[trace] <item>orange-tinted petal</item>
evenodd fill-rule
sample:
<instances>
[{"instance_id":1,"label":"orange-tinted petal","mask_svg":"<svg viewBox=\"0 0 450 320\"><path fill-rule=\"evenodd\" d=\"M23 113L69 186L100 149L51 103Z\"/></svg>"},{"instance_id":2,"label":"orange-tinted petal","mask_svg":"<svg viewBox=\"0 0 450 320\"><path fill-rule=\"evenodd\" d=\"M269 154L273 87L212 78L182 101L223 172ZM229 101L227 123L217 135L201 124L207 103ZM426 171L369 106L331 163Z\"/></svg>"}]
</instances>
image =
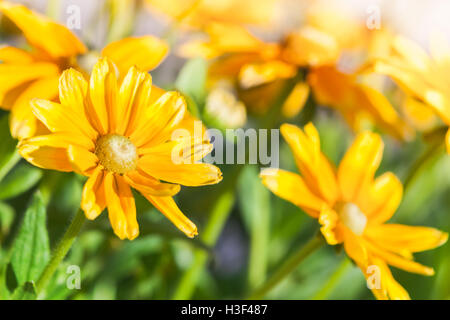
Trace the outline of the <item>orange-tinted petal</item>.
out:
<instances>
[{"instance_id":1,"label":"orange-tinted petal","mask_svg":"<svg viewBox=\"0 0 450 320\"><path fill-rule=\"evenodd\" d=\"M88 219L92 220L99 216L106 206L105 190L104 183L104 179L105 173L102 167L98 166L86 182L83 188L81 204L81 207L85 214Z\"/></svg>"},{"instance_id":2,"label":"orange-tinted petal","mask_svg":"<svg viewBox=\"0 0 450 320\"><path fill-rule=\"evenodd\" d=\"M197 229L194 223L187 218L181 211L178 207L173 198L169 197L158 197L149 195L145 195L146 198L163 214L178 228L183 232L189 237L192 238L198 234Z\"/></svg>"},{"instance_id":3,"label":"orange-tinted petal","mask_svg":"<svg viewBox=\"0 0 450 320\"><path fill-rule=\"evenodd\" d=\"M133 241L139 234L139 229L136 218L136 210L134 198L128 185L121 176L108 172L105 177L104 183L105 189L105 194L109 219L115 234L122 240L126 238Z\"/></svg>"},{"instance_id":4,"label":"orange-tinted petal","mask_svg":"<svg viewBox=\"0 0 450 320\"><path fill-rule=\"evenodd\" d=\"M131 67L135 66L142 71L149 71L157 67L167 55L169 48L166 42L148 34L147 36L137 37L131 37L110 43L102 51L102 55L107 57L112 60L117 67L121 76L125 75Z\"/></svg>"},{"instance_id":5,"label":"orange-tinted petal","mask_svg":"<svg viewBox=\"0 0 450 320\"><path fill-rule=\"evenodd\" d=\"M372 182L376 171L378 168L381 161L384 146L383 142L378 134L367 132L365 132L358 135L350 148L349 148L340 164L338 171L338 178L340 187L344 201L351 202L355 202L359 194L363 188L367 188Z\"/></svg>"},{"instance_id":6,"label":"orange-tinted petal","mask_svg":"<svg viewBox=\"0 0 450 320\"><path fill-rule=\"evenodd\" d=\"M269 168L261 171L260 176L262 179L262 183L276 195L298 206L311 216L317 218L325 202L311 192L300 175L279 169Z\"/></svg>"}]
</instances>

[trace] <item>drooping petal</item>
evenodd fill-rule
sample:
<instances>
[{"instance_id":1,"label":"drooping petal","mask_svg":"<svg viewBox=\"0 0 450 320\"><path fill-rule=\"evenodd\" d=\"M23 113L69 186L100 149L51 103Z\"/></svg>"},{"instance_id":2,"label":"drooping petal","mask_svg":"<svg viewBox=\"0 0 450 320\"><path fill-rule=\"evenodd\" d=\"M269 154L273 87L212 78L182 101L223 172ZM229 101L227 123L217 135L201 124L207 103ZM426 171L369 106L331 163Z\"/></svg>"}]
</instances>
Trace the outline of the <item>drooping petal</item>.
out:
<instances>
[{"instance_id":1,"label":"drooping petal","mask_svg":"<svg viewBox=\"0 0 450 320\"><path fill-rule=\"evenodd\" d=\"M192 238L198 234L197 229L194 223L185 216L178 207L172 197L159 197L148 195L143 195L163 214L178 228L189 237Z\"/></svg>"},{"instance_id":2,"label":"drooping petal","mask_svg":"<svg viewBox=\"0 0 450 320\"><path fill-rule=\"evenodd\" d=\"M122 240L126 238L133 241L139 234L139 229L136 218L136 210L134 198L128 185L121 176L108 172L105 177L104 183L105 187L105 194L109 219L115 234Z\"/></svg>"},{"instance_id":3,"label":"drooping petal","mask_svg":"<svg viewBox=\"0 0 450 320\"><path fill-rule=\"evenodd\" d=\"M176 184L163 183L156 179L148 175L141 171L135 171L128 172L124 177L125 181L131 186L142 193L154 196L173 196L180 191L180 186Z\"/></svg>"},{"instance_id":4,"label":"drooping petal","mask_svg":"<svg viewBox=\"0 0 450 320\"><path fill-rule=\"evenodd\" d=\"M356 235L347 228L343 233L343 241L345 250L348 256L354 260L358 265L362 266L367 267L368 263L368 251L363 241L361 241L361 237ZM347 227L342 227L345 228Z\"/></svg>"},{"instance_id":5,"label":"drooping petal","mask_svg":"<svg viewBox=\"0 0 450 320\"><path fill-rule=\"evenodd\" d=\"M397 224L382 224L368 227L365 234L375 243L379 246L389 251L402 253L402 251L415 252L419 252L432 249L442 245L448 240L448 234L433 228L401 225Z\"/></svg>"},{"instance_id":6,"label":"drooping petal","mask_svg":"<svg viewBox=\"0 0 450 320\"><path fill-rule=\"evenodd\" d=\"M378 134L367 132L365 132L358 135L350 148L349 148L339 166L337 175L344 202L355 202L361 190L368 187L372 183L375 173L378 168L381 161L384 146L383 142Z\"/></svg>"},{"instance_id":7,"label":"drooping petal","mask_svg":"<svg viewBox=\"0 0 450 320\"><path fill-rule=\"evenodd\" d=\"M157 67L167 55L169 48L166 42L153 36L147 35L148 36L136 37L131 37L110 43L102 51L102 55L112 60L117 67L121 76L125 75L131 67L135 66L142 71L149 71Z\"/></svg>"},{"instance_id":8,"label":"drooping petal","mask_svg":"<svg viewBox=\"0 0 450 320\"><path fill-rule=\"evenodd\" d=\"M446 134L445 139L446 149L448 154L450 154L450 129L449 129Z\"/></svg>"},{"instance_id":9,"label":"drooping petal","mask_svg":"<svg viewBox=\"0 0 450 320\"><path fill-rule=\"evenodd\" d=\"M375 244L371 241L364 241L364 242L368 249L375 255L387 262L388 264L406 271L430 276L434 274L434 269L420 264L411 260L381 248Z\"/></svg>"},{"instance_id":10,"label":"drooping petal","mask_svg":"<svg viewBox=\"0 0 450 320\"><path fill-rule=\"evenodd\" d=\"M189 186L198 186L219 183L222 179L222 175L220 169L212 164L194 162L212 150L208 144L205 153L201 147L205 144L201 143L197 147L195 143L191 145L190 143L186 146L185 141L171 141L146 150L146 154L139 159L138 163L138 167L149 175L157 179L177 184ZM200 157L196 154L200 146Z\"/></svg>"},{"instance_id":11,"label":"drooping petal","mask_svg":"<svg viewBox=\"0 0 450 320\"><path fill-rule=\"evenodd\" d=\"M409 295L405 289L395 280L387 264L383 260L376 257L371 257L369 269L371 265L372 266L371 270L373 274L368 274L363 270L366 277L380 277L380 279L375 279L371 289L377 299L408 300L410 299ZM373 268L374 267L378 269Z\"/></svg>"},{"instance_id":12,"label":"drooping petal","mask_svg":"<svg viewBox=\"0 0 450 320\"><path fill-rule=\"evenodd\" d=\"M312 193L302 178L297 174L278 169L268 168L261 171L260 176L264 185L276 195L300 207L307 213L313 217L317 218L325 202L324 201Z\"/></svg>"},{"instance_id":13,"label":"drooping petal","mask_svg":"<svg viewBox=\"0 0 450 320\"><path fill-rule=\"evenodd\" d=\"M52 77L44 78L37 80L32 83L19 95L11 109L10 120L10 128L13 137L23 139L30 137L36 133L37 127L37 120L32 111L30 104L30 100L38 96L44 99L54 100L58 95L58 76L54 76Z\"/></svg>"},{"instance_id":14,"label":"drooping petal","mask_svg":"<svg viewBox=\"0 0 450 320\"><path fill-rule=\"evenodd\" d=\"M289 145L293 153L298 167L309 189L317 196L327 201L331 207L338 198L339 194L336 177L334 169L320 150L320 139L317 131L311 123L305 126L305 132L293 125L285 124L281 125L281 133Z\"/></svg>"},{"instance_id":15,"label":"drooping petal","mask_svg":"<svg viewBox=\"0 0 450 320\"><path fill-rule=\"evenodd\" d=\"M84 53L87 49L80 40L68 29L64 26L56 23L44 16L34 12L22 5L13 4L4 1L0 3L0 9L8 18L12 20L23 33L25 37L32 46L42 49L51 56L55 58L60 57L69 57Z\"/></svg>"},{"instance_id":16,"label":"drooping petal","mask_svg":"<svg viewBox=\"0 0 450 320\"><path fill-rule=\"evenodd\" d=\"M361 190L357 200L355 201L368 218L368 224L377 224L386 222L391 218L399 206L402 199L403 191L403 186L397 177L392 172L387 172L375 179L372 184Z\"/></svg>"},{"instance_id":17,"label":"drooping petal","mask_svg":"<svg viewBox=\"0 0 450 320\"><path fill-rule=\"evenodd\" d=\"M86 182L83 188L81 204L81 207L85 214L88 219L93 220L100 215L103 210L105 209L106 205L105 191L104 182L105 172L101 166L98 166Z\"/></svg>"}]
</instances>

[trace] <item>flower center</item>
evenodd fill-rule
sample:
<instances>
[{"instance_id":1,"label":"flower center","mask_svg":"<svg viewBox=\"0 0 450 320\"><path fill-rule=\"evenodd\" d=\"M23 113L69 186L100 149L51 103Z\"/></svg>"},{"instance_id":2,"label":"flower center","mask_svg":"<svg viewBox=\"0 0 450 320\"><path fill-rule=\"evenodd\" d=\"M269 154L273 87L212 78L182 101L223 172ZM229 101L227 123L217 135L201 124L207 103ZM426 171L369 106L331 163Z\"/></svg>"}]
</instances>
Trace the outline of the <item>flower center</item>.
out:
<instances>
[{"instance_id":1,"label":"flower center","mask_svg":"<svg viewBox=\"0 0 450 320\"><path fill-rule=\"evenodd\" d=\"M346 203L342 205L339 211L339 215L341 220L343 224L347 227L355 234L359 236L363 234L365 228L367 223L367 218L357 205L353 203Z\"/></svg>"},{"instance_id":2,"label":"flower center","mask_svg":"<svg viewBox=\"0 0 450 320\"><path fill-rule=\"evenodd\" d=\"M122 174L136 169L138 157L136 148L130 140L122 135L114 134L109 134L99 138L97 141L95 151L100 163L109 171L116 173Z\"/></svg>"}]
</instances>

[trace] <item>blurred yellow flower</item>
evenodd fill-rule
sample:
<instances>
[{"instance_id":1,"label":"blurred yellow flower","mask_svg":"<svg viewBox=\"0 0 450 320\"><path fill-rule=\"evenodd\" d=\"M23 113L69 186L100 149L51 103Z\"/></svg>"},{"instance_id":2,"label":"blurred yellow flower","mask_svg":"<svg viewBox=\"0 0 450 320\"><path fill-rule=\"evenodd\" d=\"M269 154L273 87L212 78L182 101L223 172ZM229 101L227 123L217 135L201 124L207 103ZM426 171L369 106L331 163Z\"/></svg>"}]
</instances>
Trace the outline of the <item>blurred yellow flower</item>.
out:
<instances>
[{"instance_id":1,"label":"blurred yellow flower","mask_svg":"<svg viewBox=\"0 0 450 320\"><path fill-rule=\"evenodd\" d=\"M248 0L244 1L234 0L146 0L148 7L169 16L176 21L181 22L194 27L202 27L212 22L219 22L243 24L266 25L270 25L273 21L275 17L275 6L278 0Z\"/></svg>"},{"instance_id":2,"label":"blurred yellow flower","mask_svg":"<svg viewBox=\"0 0 450 320\"><path fill-rule=\"evenodd\" d=\"M425 128L428 127L429 122L433 120L431 112L438 115L446 125L450 126L450 46L444 35L440 33L434 33L430 42L430 55L416 43L402 36L398 36L393 40L391 50L387 56L377 58L371 66L372 71L390 76L408 94L407 106L412 118L417 119ZM447 131L446 140L447 150L450 154L450 130Z\"/></svg>"},{"instance_id":3,"label":"blurred yellow flower","mask_svg":"<svg viewBox=\"0 0 450 320\"><path fill-rule=\"evenodd\" d=\"M19 144L19 152L27 160L38 167L68 172L73 171L89 177L83 189L81 207L88 219L95 219L107 206L110 221L116 235L121 239L135 239L139 233L134 199L130 187L135 188L182 231L189 237L197 235L197 228L180 210L172 198L180 189L180 185L197 186L217 183L222 179L220 170L213 165L197 162L212 150L212 145L207 141L195 136L172 140L172 134L186 119L186 103L178 92L163 92L152 87L152 77L132 66L120 82L116 77L115 65L107 58L102 58L95 65L88 83L80 72L70 68L63 72L59 81L59 103L41 99L32 100L31 107L34 114L46 127L51 133L22 140ZM183 151L183 159L188 160L178 164L172 158L174 150Z\"/></svg>"},{"instance_id":4,"label":"blurred yellow flower","mask_svg":"<svg viewBox=\"0 0 450 320\"><path fill-rule=\"evenodd\" d=\"M56 101L58 97L58 80L61 74L65 69L74 68L81 71L76 59L78 55L85 54L87 50L83 43L66 27L52 21L48 18L32 11L22 5L12 4L8 2L0 2L0 11L20 29L32 50L24 50L6 45L0 48L0 100L0 107L7 110L11 110L10 121L11 133L16 138L23 139L46 130L36 120L31 111L29 104L30 99L37 97ZM120 74L125 75L129 68L134 64L142 70L148 71L156 67L168 53L168 47L163 41L151 36L133 38L126 38L110 44L104 48L101 54L109 58L117 65Z\"/></svg>"},{"instance_id":5,"label":"blurred yellow flower","mask_svg":"<svg viewBox=\"0 0 450 320\"><path fill-rule=\"evenodd\" d=\"M384 223L392 217L401 201L403 189L401 183L393 173L387 172L375 178L375 173L381 161L384 145L379 135L367 131L359 134L345 155L338 168L334 168L320 150L320 139L316 128L310 123L302 130L294 125L282 124L281 131L293 152L297 165L302 176L279 169L266 169L261 172L262 182L276 195L297 205L312 217L318 219L321 226L321 232L330 245L343 244L346 252L361 269L368 281L372 279L373 267L379 268L379 286L374 285L370 288L378 299L409 299L408 293L393 277L389 269L389 265L411 272L427 275L434 275L433 269L419 264L413 261L413 253L431 249L439 246L446 242L448 234L432 228Z\"/></svg>"},{"instance_id":6,"label":"blurred yellow flower","mask_svg":"<svg viewBox=\"0 0 450 320\"><path fill-rule=\"evenodd\" d=\"M366 129L367 123L378 125L391 134L400 139L410 139L414 133L379 89L370 83L367 76L359 72L359 66L364 64L366 60L377 54L387 46L388 38L383 30L368 31L364 25L336 12L332 13L328 10L318 10L310 13L307 17L307 24L296 31L291 32L279 42L266 42L259 39L242 26L233 24L211 23L205 30L209 36L208 40L198 39L192 40L182 45L179 51L182 56L189 57L201 56L213 60L210 67L210 78L212 82L225 78L235 80L243 91L284 79L291 79L304 72L307 76L294 87L282 109L283 115L291 118L301 112L311 92L320 104L338 110L346 120L354 131L358 132ZM348 71L343 71L342 64L347 56L356 61ZM346 29L349 32L339 32Z\"/></svg>"}]
</instances>

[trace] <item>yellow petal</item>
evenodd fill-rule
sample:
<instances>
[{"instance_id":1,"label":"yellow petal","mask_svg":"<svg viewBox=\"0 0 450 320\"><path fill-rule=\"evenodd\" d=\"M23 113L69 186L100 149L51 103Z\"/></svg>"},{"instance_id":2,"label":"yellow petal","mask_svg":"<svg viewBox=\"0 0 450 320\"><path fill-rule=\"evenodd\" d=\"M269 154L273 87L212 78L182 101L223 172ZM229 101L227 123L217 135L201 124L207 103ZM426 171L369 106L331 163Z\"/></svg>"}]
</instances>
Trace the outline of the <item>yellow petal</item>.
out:
<instances>
[{"instance_id":1,"label":"yellow petal","mask_svg":"<svg viewBox=\"0 0 450 320\"><path fill-rule=\"evenodd\" d=\"M281 125L281 132L294 154L297 165L308 188L317 196L325 200L331 207L339 197L339 192L335 173L334 169L324 155L320 152L320 139L317 131L311 122L305 128L305 133L299 128L293 125L285 124Z\"/></svg>"},{"instance_id":2,"label":"yellow petal","mask_svg":"<svg viewBox=\"0 0 450 320\"><path fill-rule=\"evenodd\" d=\"M186 103L182 97L178 92L167 92L160 97L157 101L148 108L145 115L140 120L140 122L136 129L130 134L130 140L138 147L157 145L170 139L173 131L184 117L186 110Z\"/></svg>"},{"instance_id":3,"label":"yellow petal","mask_svg":"<svg viewBox=\"0 0 450 320\"><path fill-rule=\"evenodd\" d=\"M101 134L111 133L115 133L115 129L118 124L116 123L118 106L118 94L116 72L113 64L106 58L101 58L96 64L93 69L90 80L89 90L90 104L87 105L88 115L96 119L99 126L97 129Z\"/></svg>"},{"instance_id":4,"label":"yellow petal","mask_svg":"<svg viewBox=\"0 0 450 320\"><path fill-rule=\"evenodd\" d=\"M330 35L315 28L307 26L296 32L292 32L287 39L287 45L283 57L288 61L296 64L300 66L315 66L333 63L338 59L340 53L336 39Z\"/></svg>"},{"instance_id":5,"label":"yellow petal","mask_svg":"<svg viewBox=\"0 0 450 320\"><path fill-rule=\"evenodd\" d=\"M380 288L373 288L372 291L377 298L378 299L386 299L388 298L394 300L409 300L410 298L408 293L394 278L389 268L385 262L381 259L374 257L372 259L371 265L377 266L381 277L380 282ZM369 274L365 277L370 276Z\"/></svg>"},{"instance_id":6,"label":"yellow petal","mask_svg":"<svg viewBox=\"0 0 450 320\"><path fill-rule=\"evenodd\" d=\"M112 60L117 67L121 76L125 75L132 66L134 66L143 71L149 71L157 67L167 55L169 48L166 42L155 37L147 35L149 36L135 37L131 37L110 43L102 51L102 55Z\"/></svg>"},{"instance_id":7,"label":"yellow petal","mask_svg":"<svg viewBox=\"0 0 450 320\"><path fill-rule=\"evenodd\" d=\"M355 202L361 190L368 187L372 183L375 173L378 168L381 161L384 145L380 135L368 132L365 132L358 135L350 148L349 148L339 166L337 175L344 202Z\"/></svg>"},{"instance_id":8,"label":"yellow petal","mask_svg":"<svg viewBox=\"0 0 450 320\"><path fill-rule=\"evenodd\" d=\"M351 231L347 228L343 233L343 237L344 247L347 254L351 258L360 265L366 267L368 263L368 251L363 241L361 241L361 237L357 236ZM342 227L345 228L347 227Z\"/></svg>"},{"instance_id":9,"label":"yellow petal","mask_svg":"<svg viewBox=\"0 0 450 320\"><path fill-rule=\"evenodd\" d=\"M152 83L152 77L148 74L140 71L134 67L131 67L123 80L119 90L118 121L117 133L129 136L134 129L145 115L147 108L151 105Z\"/></svg>"},{"instance_id":10,"label":"yellow petal","mask_svg":"<svg viewBox=\"0 0 450 320\"><path fill-rule=\"evenodd\" d=\"M341 233L337 230L339 219L338 214L332 209L327 206L323 206L322 210L320 211L320 215L318 220L321 226L320 230L329 245L335 245L342 242Z\"/></svg>"},{"instance_id":11,"label":"yellow petal","mask_svg":"<svg viewBox=\"0 0 450 320\"><path fill-rule=\"evenodd\" d=\"M92 172L97 166L99 160L95 154L82 147L74 145L69 145L67 151L69 159L73 167L74 171L85 176L89 176Z\"/></svg>"},{"instance_id":12,"label":"yellow petal","mask_svg":"<svg viewBox=\"0 0 450 320\"><path fill-rule=\"evenodd\" d=\"M274 81L279 79L283 79L290 78L294 77L297 72L297 68L293 65L277 60L273 60L267 62L256 64L247 64L240 70L239 77L240 84L243 89L247 89Z\"/></svg>"},{"instance_id":13,"label":"yellow petal","mask_svg":"<svg viewBox=\"0 0 450 320\"><path fill-rule=\"evenodd\" d=\"M136 217L136 210L134 198L128 185L121 176L108 172L106 175L104 183L105 187L105 194L109 219L115 234L122 240L126 238L133 241L139 234L139 229Z\"/></svg>"},{"instance_id":14,"label":"yellow petal","mask_svg":"<svg viewBox=\"0 0 450 320\"><path fill-rule=\"evenodd\" d=\"M391 218L397 209L402 199L403 191L403 187L400 181L393 173L388 172L375 179L371 185L366 188L362 189L356 202L361 209L367 216L369 224L377 224L386 222Z\"/></svg>"},{"instance_id":15,"label":"yellow petal","mask_svg":"<svg viewBox=\"0 0 450 320\"><path fill-rule=\"evenodd\" d=\"M173 198L169 197L158 197L149 195L145 195L146 198L163 214L178 228L183 232L189 237L192 238L197 235L198 235L197 228L194 223L187 218L181 211L178 207Z\"/></svg>"},{"instance_id":16,"label":"yellow petal","mask_svg":"<svg viewBox=\"0 0 450 320\"><path fill-rule=\"evenodd\" d=\"M99 216L106 206L105 190L104 183L104 172L102 167L98 166L86 182L83 188L81 204L81 207L85 214L88 219L93 220L98 216Z\"/></svg>"},{"instance_id":17,"label":"yellow petal","mask_svg":"<svg viewBox=\"0 0 450 320\"><path fill-rule=\"evenodd\" d=\"M381 248L370 241L364 241L364 242L368 249L375 255L387 262L388 264L406 271L430 276L435 274L432 268L424 266L418 263L402 257L396 254Z\"/></svg>"},{"instance_id":18,"label":"yellow petal","mask_svg":"<svg viewBox=\"0 0 450 320\"><path fill-rule=\"evenodd\" d=\"M311 192L302 178L297 174L282 170L273 168L268 168L261 171L260 176L264 185L275 194L281 198L286 200L298 206L311 216L317 218L325 202Z\"/></svg>"},{"instance_id":19,"label":"yellow petal","mask_svg":"<svg viewBox=\"0 0 450 320\"><path fill-rule=\"evenodd\" d=\"M137 190L144 194L155 196L173 196L180 191L180 186L176 184L163 183L156 179L148 175L141 171L136 171L128 172L124 177L125 181L131 186Z\"/></svg>"},{"instance_id":20,"label":"yellow petal","mask_svg":"<svg viewBox=\"0 0 450 320\"><path fill-rule=\"evenodd\" d=\"M70 109L60 104L46 100L40 99L33 99L30 103L33 114L52 132L62 132L85 137L92 140L96 139L97 135L95 131L83 121L83 115L73 112L69 113Z\"/></svg>"},{"instance_id":21,"label":"yellow petal","mask_svg":"<svg viewBox=\"0 0 450 320\"><path fill-rule=\"evenodd\" d=\"M308 98L310 90L308 84L304 82L298 82L295 86L283 104L282 109L282 113L284 117L290 118L295 116L300 113L304 106Z\"/></svg>"},{"instance_id":22,"label":"yellow petal","mask_svg":"<svg viewBox=\"0 0 450 320\"><path fill-rule=\"evenodd\" d=\"M222 174L219 168L213 165L205 163L195 163L190 160L191 156L187 156L187 160L185 163L179 156L179 150L174 148L174 144L169 142L147 150L146 154L139 159L138 166L139 168L151 176L157 179L177 184L189 186L197 186L213 184L220 182L222 179ZM172 152L175 152L175 156Z\"/></svg>"},{"instance_id":23,"label":"yellow petal","mask_svg":"<svg viewBox=\"0 0 450 320\"><path fill-rule=\"evenodd\" d=\"M32 111L30 104L30 100L36 97L40 97L46 99L53 100L58 97L58 76L52 76L54 77L42 78L31 83L17 98L11 110L10 119L10 128L13 137L23 139L30 137L36 133L37 127L37 120Z\"/></svg>"},{"instance_id":24,"label":"yellow petal","mask_svg":"<svg viewBox=\"0 0 450 320\"><path fill-rule=\"evenodd\" d=\"M24 64L25 64L33 62L33 56L24 50L16 48L11 46L4 45L0 47L0 59L3 63Z\"/></svg>"},{"instance_id":25,"label":"yellow petal","mask_svg":"<svg viewBox=\"0 0 450 320\"><path fill-rule=\"evenodd\" d=\"M83 130L90 138L95 139L97 138L97 133L89 122L87 113L85 109L85 104L88 88L88 84L82 74L74 69L65 70L61 76L59 82L59 99L66 112L75 117L74 119Z\"/></svg>"},{"instance_id":26,"label":"yellow petal","mask_svg":"<svg viewBox=\"0 0 450 320\"><path fill-rule=\"evenodd\" d=\"M19 152L25 159L34 165L42 168L68 172L73 171L73 169L67 154L68 141L73 138L66 135L53 134L46 136L40 136L27 139L21 141L18 146Z\"/></svg>"},{"instance_id":27,"label":"yellow petal","mask_svg":"<svg viewBox=\"0 0 450 320\"><path fill-rule=\"evenodd\" d=\"M0 102L3 108L5 108L4 103L5 95L11 90L25 84L30 81L39 79L40 78L46 78L59 75L59 71L57 66L51 63L47 63L39 62L41 63L23 64L5 64L7 63L0 64Z\"/></svg>"},{"instance_id":28,"label":"yellow petal","mask_svg":"<svg viewBox=\"0 0 450 320\"><path fill-rule=\"evenodd\" d=\"M87 49L72 32L64 26L56 23L44 16L34 12L22 5L18 5L7 2L0 2L0 9L8 18L12 20L23 33L28 42L35 47L42 49L54 58L61 57L69 57L84 53Z\"/></svg>"},{"instance_id":29,"label":"yellow petal","mask_svg":"<svg viewBox=\"0 0 450 320\"><path fill-rule=\"evenodd\" d=\"M387 250L400 253L405 250L411 252L419 252L432 249L442 245L448 240L448 234L433 228L401 225L397 224L381 224L383 225L372 226L368 227L365 233L371 240L379 246Z\"/></svg>"}]
</instances>

